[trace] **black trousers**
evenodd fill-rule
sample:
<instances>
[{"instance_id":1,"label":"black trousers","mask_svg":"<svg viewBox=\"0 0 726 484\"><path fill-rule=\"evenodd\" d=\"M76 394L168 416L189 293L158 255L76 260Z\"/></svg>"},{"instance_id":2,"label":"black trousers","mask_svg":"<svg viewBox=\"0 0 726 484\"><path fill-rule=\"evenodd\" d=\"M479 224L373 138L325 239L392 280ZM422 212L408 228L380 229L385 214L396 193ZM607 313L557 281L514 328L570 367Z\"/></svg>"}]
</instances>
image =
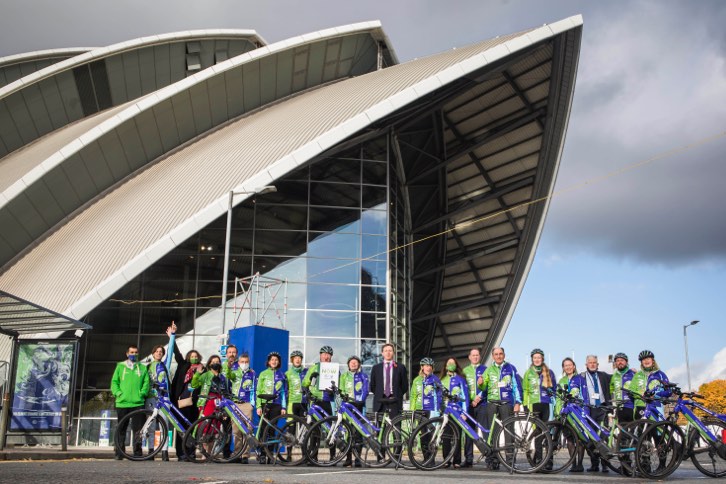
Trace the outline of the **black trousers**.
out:
<instances>
[{"instance_id":1,"label":"black trousers","mask_svg":"<svg viewBox=\"0 0 726 484\"><path fill-rule=\"evenodd\" d=\"M144 425L145 419L144 415L140 415L131 419L131 427L133 433L138 433ZM144 405L140 406L127 408L116 408L118 422L127 415L137 410L144 409ZM139 441L134 445L133 452L140 455L142 452L142 443ZM125 435L128 425L128 421L127 424L122 427L117 427L116 431L122 435ZM116 455L120 455L118 449L115 449Z\"/></svg>"},{"instance_id":2,"label":"black trousers","mask_svg":"<svg viewBox=\"0 0 726 484\"><path fill-rule=\"evenodd\" d=\"M302 403L292 403L292 414L299 417L305 417L306 413L306 405Z\"/></svg>"},{"instance_id":3,"label":"black trousers","mask_svg":"<svg viewBox=\"0 0 726 484\"><path fill-rule=\"evenodd\" d=\"M502 422L513 415L514 411L513 406L505 403L499 404L488 402L486 408L486 415L487 421L490 425L498 415L500 421ZM492 455L487 458L487 463L498 468L499 461L495 455ZM508 431L505 435L505 443L507 444L511 443L512 437Z\"/></svg>"},{"instance_id":4,"label":"black trousers","mask_svg":"<svg viewBox=\"0 0 726 484\"><path fill-rule=\"evenodd\" d=\"M549 421L550 411L550 404L548 403L538 402L540 403L532 403L530 413L544 422ZM535 459L537 463L541 460L542 454L543 449L538 445L535 449Z\"/></svg>"},{"instance_id":5,"label":"black trousers","mask_svg":"<svg viewBox=\"0 0 726 484\"><path fill-rule=\"evenodd\" d=\"M346 462L352 462L352 452L354 445L358 449L359 453L362 446L362 441L363 439L360 433L354 431L353 436L353 444L346 457ZM354 402L349 402L357 409L362 413L364 408L365 402L352 401Z\"/></svg>"},{"instance_id":6,"label":"black trousers","mask_svg":"<svg viewBox=\"0 0 726 484\"><path fill-rule=\"evenodd\" d=\"M391 419L393 419L402 413L402 405L397 401L389 403L384 402L379 404L377 409L375 409L376 413L380 413L381 414L388 410Z\"/></svg>"},{"instance_id":7,"label":"black trousers","mask_svg":"<svg viewBox=\"0 0 726 484\"><path fill-rule=\"evenodd\" d=\"M489 425L486 412L486 401L481 401L476 407L469 405L468 412L476 421L478 423L487 429ZM473 464L474 455L473 454L474 441L466 435L464 449L466 463Z\"/></svg>"},{"instance_id":8,"label":"black trousers","mask_svg":"<svg viewBox=\"0 0 726 484\"><path fill-rule=\"evenodd\" d=\"M192 424L198 419L199 415L199 407L194 403L193 405L179 409L182 415ZM183 448L183 433L176 432L175 446L177 457L182 457L187 455L188 451ZM192 448L189 452L193 451Z\"/></svg>"}]
</instances>

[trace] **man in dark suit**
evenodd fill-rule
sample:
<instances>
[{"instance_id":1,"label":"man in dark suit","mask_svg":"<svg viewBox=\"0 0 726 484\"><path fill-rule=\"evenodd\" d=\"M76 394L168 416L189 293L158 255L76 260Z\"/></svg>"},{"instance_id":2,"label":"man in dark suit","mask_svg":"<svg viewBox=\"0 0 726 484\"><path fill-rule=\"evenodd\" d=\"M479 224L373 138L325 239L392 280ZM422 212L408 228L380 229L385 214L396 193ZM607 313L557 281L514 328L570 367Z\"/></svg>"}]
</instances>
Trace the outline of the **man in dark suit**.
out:
<instances>
[{"instance_id":1,"label":"man in dark suit","mask_svg":"<svg viewBox=\"0 0 726 484\"><path fill-rule=\"evenodd\" d=\"M586 359L586 371L580 374L582 384L584 388L581 388L580 393L585 402L595 406L595 408L590 408L590 416L601 425L605 419L607 414L605 410L597 407L609 403L611 399L610 390L610 385L611 375L598 370L599 366L597 355L588 355ZM608 472L608 467L602 461L602 467L600 467L600 458L587 450L591 460L591 467L586 470L589 472L596 472L600 470L603 472Z\"/></svg>"},{"instance_id":2,"label":"man in dark suit","mask_svg":"<svg viewBox=\"0 0 726 484\"><path fill-rule=\"evenodd\" d=\"M393 344L385 343L382 348L383 362L373 366L370 381L370 390L374 394L373 405L373 410L380 413L389 410L391 418L395 417L402 412L403 404L403 397L408 391L408 375L406 367L402 364L394 361L395 348Z\"/></svg>"}]
</instances>

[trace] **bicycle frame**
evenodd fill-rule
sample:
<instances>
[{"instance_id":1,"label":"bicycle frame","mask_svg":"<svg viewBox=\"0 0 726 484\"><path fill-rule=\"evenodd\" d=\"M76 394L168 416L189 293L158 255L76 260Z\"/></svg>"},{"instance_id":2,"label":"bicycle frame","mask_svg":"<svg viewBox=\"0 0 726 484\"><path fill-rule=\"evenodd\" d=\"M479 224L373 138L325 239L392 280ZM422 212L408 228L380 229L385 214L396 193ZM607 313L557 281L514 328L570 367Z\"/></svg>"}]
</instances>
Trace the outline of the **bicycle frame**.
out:
<instances>
[{"instance_id":1,"label":"bicycle frame","mask_svg":"<svg viewBox=\"0 0 726 484\"><path fill-rule=\"evenodd\" d=\"M176 430L183 434L191 424L183 414L173 405L171 401L166 395L160 394L157 399L152 416L156 416L160 413L168 420ZM149 422L145 423L145 427L148 426L153 419L150 419Z\"/></svg>"},{"instance_id":2,"label":"bicycle frame","mask_svg":"<svg viewBox=\"0 0 726 484\"><path fill-rule=\"evenodd\" d=\"M690 407L694 407L717 419L726 422L726 415L722 414L718 414L706 408L702 405L692 400L683 399L682 397L679 397L674 410L676 417L679 413L683 414L687 421L689 426L693 426L707 441L714 442L720 442L719 438L712 433L703 423L701 419L694 414Z\"/></svg>"}]
</instances>

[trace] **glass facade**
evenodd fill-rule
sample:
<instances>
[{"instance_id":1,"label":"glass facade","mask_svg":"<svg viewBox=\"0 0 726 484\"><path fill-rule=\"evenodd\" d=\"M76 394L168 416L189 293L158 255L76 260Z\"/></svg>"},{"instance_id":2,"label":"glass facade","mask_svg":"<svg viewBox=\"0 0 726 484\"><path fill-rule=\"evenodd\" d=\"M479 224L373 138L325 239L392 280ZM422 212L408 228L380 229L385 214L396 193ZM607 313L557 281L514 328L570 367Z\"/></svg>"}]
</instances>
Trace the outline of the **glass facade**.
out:
<instances>
[{"instance_id":1,"label":"glass facade","mask_svg":"<svg viewBox=\"0 0 726 484\"><path fill-rule=\"evenodd\" d=\"M333 361L344 365L350 355L360 355L366 372L377 361L382 343L389 340L397 344L399 361L409 363L410 248L410 224L405 193L390 146L390 137L385 135L316 160L275 182L276 192L259 195L240 204L233 211L231 234L228 293L234 293L234 279L257 274L286 281L287 308L286 327L290 332L290 350L302 350L306 366L318 360L319 347L330 344L335 350ZM75 431L78 445L97 445L100 411L113 408L113 400L108 390L115 364L122 359L129 344L136 344L146 356L154 345L168 342L164 330L173 319L178 325L177 341L183 353L194 347L206 358L218 352L222 330L221 298L227 216L223 215L158 261L88 315L87 322L94 327L82 344L76 399ZM239 310L243 297L228 299L225 329L253 324L252 312ZM279 328L280 324L277 314L267 313L265 325ZM282 309L282 298L278 296L278 307Z\"/></svg>"}]
</instances>

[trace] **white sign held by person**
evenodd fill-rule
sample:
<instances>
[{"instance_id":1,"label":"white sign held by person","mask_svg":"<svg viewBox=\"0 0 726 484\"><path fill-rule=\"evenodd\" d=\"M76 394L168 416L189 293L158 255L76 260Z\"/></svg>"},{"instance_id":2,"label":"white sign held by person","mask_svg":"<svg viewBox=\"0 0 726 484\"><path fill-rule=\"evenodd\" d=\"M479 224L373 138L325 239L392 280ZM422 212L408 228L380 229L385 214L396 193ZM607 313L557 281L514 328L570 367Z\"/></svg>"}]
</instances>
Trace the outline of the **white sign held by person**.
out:
<instances>
[{"instance_id":1,"label":"white sign held by person","mask_svg":"<svg viewBox=\"0 0 726 484\"><path fill-rule=\"evenodd\" d=\"M318 389L322 391L323 390L329 390L332 384L338 385L339 373L339 365L336 363L332 363L320 362L320 365L318 381Z\"/></svg>"}]
</instances>

